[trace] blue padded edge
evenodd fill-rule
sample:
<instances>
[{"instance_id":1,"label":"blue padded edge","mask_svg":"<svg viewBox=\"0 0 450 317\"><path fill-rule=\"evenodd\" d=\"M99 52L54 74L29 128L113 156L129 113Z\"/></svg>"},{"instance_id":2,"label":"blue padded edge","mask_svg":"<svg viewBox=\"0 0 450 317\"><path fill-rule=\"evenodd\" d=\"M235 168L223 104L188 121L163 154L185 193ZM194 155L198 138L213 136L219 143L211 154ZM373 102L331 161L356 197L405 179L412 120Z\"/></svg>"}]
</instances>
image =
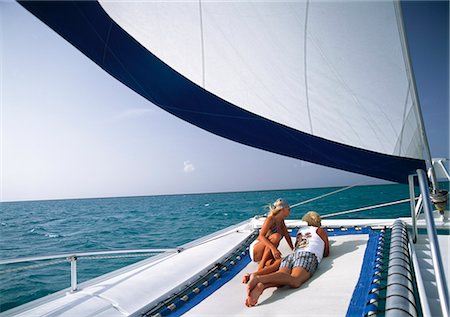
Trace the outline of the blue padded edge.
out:
<instances>
[{"instance_id":1,"label":"blue padded edge","mask_svg":"<svg viewBox=\"0 0 450 317\"><path fill-rule=\"evenodd\" d=\"M332 231L327 231L328 236L339 236L344 235L363 234L369 234L371 231L372 230L368 227L362 227L361 229L357 230L354 228L347 228L346 230L342 230L339 228L337 228ZM298 232L298 229L294 229L293 231L292 229L291 236L295 238Z\"/></svg>"},{"instance_id":2,"label":"blue padded edge","mask_svg":"<svg viewBox=\"0 0 450 317\"><path fill-rule=\"evenodd\" d=\"M369 239L367 243L362 266L359 279L357 283L350 302L349 305L346 316L348 317L353 316L363 316L366 308L367 300L370 290L371 282L374 268L373 265L375 261L376 257L376 250L378 242L381 232L379 231L369 230Z\"/></svg>"},{"instance_id":3,"label":"blue padded edge","mask_svg":"<svg viewBox=\"0 0 450 317\"><path fill-rule=\"evenodd\" d=\"M207 287L202 291L184 304L184 305L177 309L172 313L167 316L171 317L178 316L182 315L194 307L217 290L224 285L245 268L251 261L251 259L248 252L240 261L238 261L231 269L227 271L220 271L221 277L215 280L211 285Z\"/></svg>"},{"instance_id":4,"label":"blue padded edge","mask_svg":"<svg viewBox=\"0 0 450 317\"><path fill-rule=\"evenodd\" d=\"M182 315L197 305L229 281L244 269L251 261L249 254L248 252L241 260L228 271L221 271L221 277L202 290L201 292L185 303L179 302L182 306L177 305L177 309L168 314L163 315L173 317ZM349 228L346 230L342 230L338 228L333 231L327 231L329 236L336 236L358 234L369 234L369 240L364 258L364 263L366 263L366 258L371 240L370 235L374 233L370 228L364 227L359 230L353 228ZM295 237L299 229L295 229L290 233ZM372 239L376 242L378 235ZM371 270L373 266L368 265L369 269ZM370 246L370 250L374 249ZM363 301L366 300L364 296ZM370 282L367 286L370 286ZM364 295L367 295L365 291Z\"/></svg>"}]
</instances>

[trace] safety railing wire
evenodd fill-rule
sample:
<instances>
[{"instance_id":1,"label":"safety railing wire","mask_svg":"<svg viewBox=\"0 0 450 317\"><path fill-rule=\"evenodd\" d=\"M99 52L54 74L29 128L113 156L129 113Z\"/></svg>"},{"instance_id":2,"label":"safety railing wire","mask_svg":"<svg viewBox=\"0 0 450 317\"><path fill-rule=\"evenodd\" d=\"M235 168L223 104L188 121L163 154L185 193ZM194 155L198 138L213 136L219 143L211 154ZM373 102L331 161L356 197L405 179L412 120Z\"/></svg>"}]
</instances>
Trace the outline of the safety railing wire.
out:
<instances>
[{"instance_id":1,"label":"safety railing wire","mask_svg":"<svg viewBox=\"0 0 450 317\"><path fill-rule=\"evenodd\" d=\"M41 261L56 260L51 262L40 263L14 268L0 270L0 273L11 273L31 269L39 268L62 263L71 262L71 291L73 292L77 290L77 271L76 264L79 259L87 260L121 258L146 257L154 256L157 253L177 253L183 250L180 248L166 248L164 249L143 249L125 250L103 251L76 253L27 257L12 259L0 260L0 265L20 264L21 263Z\"/></svg>"}]
</instances>

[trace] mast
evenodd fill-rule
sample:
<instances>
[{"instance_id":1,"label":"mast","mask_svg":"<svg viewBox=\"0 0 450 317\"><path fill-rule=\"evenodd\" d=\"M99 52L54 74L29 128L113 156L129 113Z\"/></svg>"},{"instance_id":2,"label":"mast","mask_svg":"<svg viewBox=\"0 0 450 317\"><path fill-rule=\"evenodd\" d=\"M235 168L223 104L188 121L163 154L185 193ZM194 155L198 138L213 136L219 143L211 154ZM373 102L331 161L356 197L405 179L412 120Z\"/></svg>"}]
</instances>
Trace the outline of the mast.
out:
<instances>
[{"instance_id":1,"label":"mast","mask_svg":"<svg viewBox=\"0 0 450 317\"><path fill-rule=\"evenodd\" d=\"M415 112L418 119L419 126L420 132L424 146L424 153L427 170L431 173L429 175L432 185L432 193L435 194L439 192L439 185L436 176L432 161L431 153L425 128L422 112L420 106L420 101L418 96L416 83L414 73L413 67L411 61L409 52L409 48L404 26L403 15L400 0L394 0L394 4L399 32L400 37L402 46L406 69L412 91L413 107Z\"/></svg>"}]
</instances>

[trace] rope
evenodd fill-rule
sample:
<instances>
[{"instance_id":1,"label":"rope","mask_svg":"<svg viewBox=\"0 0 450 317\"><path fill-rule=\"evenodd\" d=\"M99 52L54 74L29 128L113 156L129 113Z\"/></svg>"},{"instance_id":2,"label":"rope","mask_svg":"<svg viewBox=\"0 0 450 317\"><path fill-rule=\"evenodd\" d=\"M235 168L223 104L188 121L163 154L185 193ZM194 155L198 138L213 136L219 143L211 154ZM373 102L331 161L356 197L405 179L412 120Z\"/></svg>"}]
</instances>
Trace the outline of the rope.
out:
<instances>
[{"instance_id":1,"label":"rope","mask_svg":"<svg viewBox=\"0 0 450 317\"><path fill-rule=\"evenodd\" d=\"M46 263L37 264L18 268L2 270L1 269L0 274L3 273L8 273L15 272L23 270L36 268L43 267L51 265L56 264L67 262L67 260L57 260L59 261L54 261Z\"/></svg>"},{"instance_id":2,"label":"rope","mask_svg":"<svg viewBox=\"0 0 450 317\"><path fill-rule=\"evenodd\" d=\"M409 198L401 200L392 202L390 202L381 204L365 207L355 209L344 211L328 214L321 216L322 219L334 216L346 214L356 212L362 211L379 208L402 203L409 202L410 200ZM416 200L419 198L415 198Z\"/></svg>"},{"instance_id":3,"label":"rope","mask_svg":"<svg viewBox=\"0 0 450 317\"><path fill-rule=\"evenodd\" d=\"M291 205L290 207L291 209L308 203L325 197L335 194L339 192L347 190L356 186L358 186L362 184L361 182L360 184L356 184L343 188L341 188L332 192L325 194L319 196L296 204Z\"/></svg>"},{"instance_id":4,"label":"rope","mask_svg":"<svg viewBox=\"0 0 450 317\"><path fill-rule=\"evenodd\" d=\"M245 232L245 230L231 230L233 231L229 231L217 236L199 242L188 246L188 248L184 249L181 250L183 251L189 249L206 244L207 243L221 238L234 233L238 232L243 233L241 232ZM253 231L252 229L251 231Z\"/></svg>"}]
</instances>

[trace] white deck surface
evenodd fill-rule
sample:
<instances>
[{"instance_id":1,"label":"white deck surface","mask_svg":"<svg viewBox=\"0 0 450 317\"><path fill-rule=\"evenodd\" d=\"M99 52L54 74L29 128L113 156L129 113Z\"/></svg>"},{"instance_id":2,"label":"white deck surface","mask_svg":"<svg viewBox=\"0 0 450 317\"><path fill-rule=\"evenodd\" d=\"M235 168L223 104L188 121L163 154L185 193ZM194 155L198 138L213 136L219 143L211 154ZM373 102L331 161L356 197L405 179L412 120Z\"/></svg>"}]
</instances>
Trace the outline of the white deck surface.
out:
<instances>
[{"instance_id":1,"label":"white deck surface","mask_svg":"<svg viewBox=\"0 0 450 317\"><path fill-rule=\"evenodd\" d=\"M74 293L59 292L55 294L6 312L4 316L21 316L25 317L38 316L59 316L76 317L103 316L107 317L137 315L155 302L159 302L159 298L165 298L165 294L173 292L173 288L183 284L188 280L201 272L208 266L215 264L226 254L231 251L251 234L252 230L246 230L244 226L238 229L229 229L215 238L210 239L205 243L189 248L180 253L173 254L161 261L145 260L118 271L92 284L80 285L80 290Z\"/></svg>"},{"instance_id":2,"label":"white deck surface","mask_svg":"<svg viewBox=\"0 0 450 317\"><path fill-rule=\"evenodd\" d=\"M261 297L257 306L249 308L244 305L246 290L246 285L241 283L242 275L246 272L254 272L258 266L252 262L239 274L198 305L187 312L184 316L312 316L345 316L356 284L358 280L368 237L367 234L330 237L330 256L322 260L317 271L313 277L298 289L291 289L287 287L267 289ZM287 254L289 250L283 239L283 255Z\"/></svg>"}]
</instances>

